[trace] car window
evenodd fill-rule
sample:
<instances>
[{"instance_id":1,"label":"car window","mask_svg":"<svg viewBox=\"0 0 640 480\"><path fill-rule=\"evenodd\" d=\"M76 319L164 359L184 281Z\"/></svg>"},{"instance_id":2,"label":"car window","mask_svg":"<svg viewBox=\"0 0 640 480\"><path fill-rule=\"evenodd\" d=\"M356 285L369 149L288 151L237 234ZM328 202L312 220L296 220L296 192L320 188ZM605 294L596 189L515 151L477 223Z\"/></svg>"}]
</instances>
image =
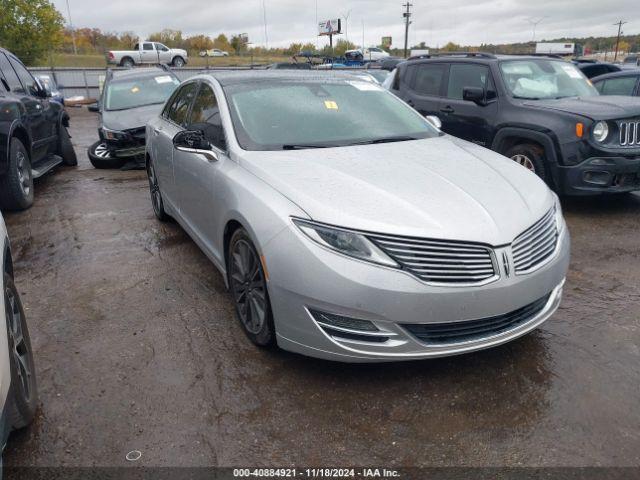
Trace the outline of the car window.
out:
<instances>
[{"instance_id":1,"label":"car window","mask_svg":"<svg viewBox=\"0 0 640 480\"><path fill-rule=\"evenodd\" d=\"M414 83L414 90L418 93L424 95L432 95L439 96L441 91L442 82L447 68L447 64L423 64L417 66Z\"/></svg>"},{"instance_id":2,"label":"car window","mask_svg":"<svg viewBox=\"0 0 640 480\"><path fill-rule=\"evenodd\" d=\"M179 84L178 80L170 74L159 74L161 75L147 76L134 78L114 79L106 84L104 96L104 106L106 110L122 110L157 104L164 104L175 90Z\"/></svg>"},{"instance_id":3,"label":"car window","mask_svg":"<svg viewBox=\"0 0 640 480\"><path fill-rule=\"evenodd\" d=\"M29 95L36 96L39 90L38 86L34 78L28 71L20 62L13 58L9 56L9 60L19 78L22 85L21 93L25 93Z\"/></svg>"},{"instance_id":4,"label":"car window","mask_svg":"<svg viewBox=\"0 0 640 480\"><path fill-rule=\"evenodd\" d=\"M163 44L157 43L155 45L157 50L160 51L167 51L169 50L168 47L164 46Z\"/></svg>"},{"instance_id":5,"label":"car window","mask_svg":"<svg viewBox=\"0 0 640 480\"><path fill-rule=\"evenodd\" d=\"M143 50L148 51L153 50L153 44L149 43L144 43L143 46Z\"/></svg>"},{"instance_id":6,"label":"car window","mask_svg":"<svg viewBox=\"0 0 640 480\"><path fill-rule=\"evenodd\" d=\"M188 116L189 108L195 95L197 87L197 83L189 83L179 88L171 102L167 107L163 116L180 126L187 129L188 121Z\"/></svg>"},{"instance_id":7,"label":"car window","mask_svg":"<svg viewBox=\"0 0 640 480\"><path fill-rule=\"evenodd\" d=\"M620 95L629 96L633 95L636 83L637 83L637 77L622 77L618 78L611 78L602 82L602 87L598 88L602 95Z\"/></svg>"},{"instance_id":8,"label":"car window","mask_svg":"<svg viewBox=\"0 0 640 480\"><path fill-rule=\"evenodd\" d=\"M463 89L466 87L477 87L486 89L488 84L489 71L487 67L483 65L471 64L452 64L450 69L447 93L447 98L463 100Z\"/></svg>"},{"instance_id":9,"label":"car window","mask_svg":"<svg viewBox=\"0 0 640 480\"><path fill-rule=\"evenodd\" d=\"M207 140L215 146L226 151L226 142L220 114L219 107L215 94L210 86L206 84L202 84L193 104L188 130L202 130Z\"/></svg>"},{"instance_id":10,"label":"car window","mask_svg":"<svg viewBox=\"0 0 640 480\"><path fill-rule=\"evenodd\" d=\"M4 53L0 52L0 69L2 72L3 77L11 91L19 92L17 93L23 92L23 88L17 75L13 69L7 58Z\"/></svg>"}]
</instances>

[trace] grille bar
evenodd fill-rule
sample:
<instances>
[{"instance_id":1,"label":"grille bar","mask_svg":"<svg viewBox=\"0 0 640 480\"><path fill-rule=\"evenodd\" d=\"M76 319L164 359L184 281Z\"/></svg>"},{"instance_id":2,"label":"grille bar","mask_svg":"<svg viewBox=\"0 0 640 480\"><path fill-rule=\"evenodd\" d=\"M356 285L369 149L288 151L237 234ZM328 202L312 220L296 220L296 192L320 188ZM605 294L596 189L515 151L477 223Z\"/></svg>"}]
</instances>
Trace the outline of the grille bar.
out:
<instances>
[{"instance_id":1,"label":"grille bar","mask_svg":"<svg viewBox=\"0 0 640 480\"><path fill-rule=\"evenodd\" d=\"M545 216L524 232L517 237L512 244L512 249L515 272L519 274L528 273L544 263L553 253L556 249L558 238L558 232L556 222L556 210L554 206Z\"/></svg>"},{"instance_id":2,"label":"grille bar","mask_svg":"<svg viewBox=\"0 0 640 480\"><path fill-rule=\"evenodd\" d=\"M625 147L640 146L640 121L636 120L630 121L622 121L618 123L619 129L619 145Z\"/></svg>"},{"instance_id":3,"label":"grille bar","mask_svg":"<svg viewBox=\"0 0 640 480\"><path fill-rule=\"evenodd\" d=\"M445 240L439 240L376 234L371 234L367 237L393 259L405 270L424 281L443 284L478 284L488 281L497 275L491 248L482 245L466 242L460 242Z\"/></svg>"},{"instance_id":4,"label":"grille bar","mask_svg":"<svg viewBox=\"0 0 640 480\"><path fill-rule=\"evenodd\" d=\"M526 323L542 311L550 298L550 293L535 302L508 313L477 320L443 323L421 324L402 324L407 331L419 340L432 345L452 344L473 341L492 336L511 330Z\"/></svg>"}]
</instances>

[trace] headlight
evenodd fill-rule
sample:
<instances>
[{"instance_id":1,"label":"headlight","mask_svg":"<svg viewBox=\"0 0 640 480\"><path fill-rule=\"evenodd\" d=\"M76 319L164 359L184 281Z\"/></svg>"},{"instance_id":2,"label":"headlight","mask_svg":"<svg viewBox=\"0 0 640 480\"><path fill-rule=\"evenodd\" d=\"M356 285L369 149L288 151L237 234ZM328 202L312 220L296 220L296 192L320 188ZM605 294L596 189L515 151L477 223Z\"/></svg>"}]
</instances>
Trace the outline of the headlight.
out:
<instances>
[{"instance_id":1,"label":"headlight","mask_svg":"<svg viewBox=\"0 0 640 480\"><path fill-rule=\"evenodd\" d=\"M558 233L561 233L565 226L565 222L562 211L560 200L557 194L553 193L555 202L555 207L554 205L556 224Z\"/></svg>"},{"instance_id":2,"label":"headlight","mask_svg":"<svg viewBox=\"0 0 640 480\"><path fill-rule=\"evenodd\" d=\"M125 132L111 130L103 127L102 130L105 139L110 140L116 140L125 139L127 135Z\"/></svg>"},{"instance_id":3,"label":"headlight","mask_svg":"<svg viewBox=\"0 0 640 480\"><path fill-rule=\"evenodd\" d=\"M397 263L383 252L374 244L363 235L350 231L318 224L306 220L298 219L293 219L294 224L307 236L318 244L340 253L356 258L378 264L395 267L399 267Z\"/></svg>"},{"instance_id":4,"label":"headlight","mask_svg":"<svg viewBox=\"0 0 640 480\"><path fill-rule=\"evenodd\" d=\"M596 141L600 143L604 142L608 136L609 130L607 123L603 121L599 121L594 125L593 130L593 136Z\"/></svg>"}]
</instances>

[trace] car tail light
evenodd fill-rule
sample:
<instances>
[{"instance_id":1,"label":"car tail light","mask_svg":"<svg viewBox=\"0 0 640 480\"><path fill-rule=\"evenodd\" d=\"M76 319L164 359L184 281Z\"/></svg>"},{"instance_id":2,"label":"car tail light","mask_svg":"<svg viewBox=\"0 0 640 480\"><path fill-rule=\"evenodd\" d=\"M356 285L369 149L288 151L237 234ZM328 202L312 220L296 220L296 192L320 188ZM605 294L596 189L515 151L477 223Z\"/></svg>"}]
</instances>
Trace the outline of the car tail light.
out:
<instances>
[{"instance_id":1,"label":"car tail light","mask_svg":"<svg viewBox=\"0 0 640 480\"><path fill-rule=\"evenodd\" d=\"M114 55L113 52L109 52L109 54L108 54L110 59L114 59Z\"/></svg>"}]
</instances>

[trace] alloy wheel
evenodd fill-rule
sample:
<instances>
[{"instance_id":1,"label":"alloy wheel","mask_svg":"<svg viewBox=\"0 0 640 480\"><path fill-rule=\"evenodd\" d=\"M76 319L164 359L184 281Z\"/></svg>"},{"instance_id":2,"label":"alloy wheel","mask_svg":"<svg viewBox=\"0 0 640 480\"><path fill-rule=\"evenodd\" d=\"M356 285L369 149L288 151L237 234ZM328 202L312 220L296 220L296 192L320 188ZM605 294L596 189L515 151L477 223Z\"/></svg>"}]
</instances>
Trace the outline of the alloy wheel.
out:
<instances>
[{"instance_id":1,"label":"alloy wheel","mask_svg":"<svg viewBox=\"0 0 640 480\"><path fill-rule=\"evenodd\" d=\"M17 383L21 393L26 402L30 401L32 393L32 378L34 370L30 353L30 347L24 336L24 318L21 312L20 306L13 290L6 287L5 296L5 307L8 326L9 344L10 354L13 358L16 367Z\"/></svg>"},{"instance_id":2,"label":"alloy wheel","mask_svg":"<svg viewBox=\"0 0 640 480\"><path fill-rule=\"evenodd\" d=\"M512 155L511 159L517 162L517 163L531 171L531 172L536 173L535 166L532 160L527 156L523 154L517 154L513 156Z\"/></svg>"},{"instance_id":3,"label":"alloy wheel","mask_svg":"<svg viewBox=\"0 0 640 480\"><path fill-rule=\"evenodd\" d=\"M103 159L107 159L111 158L111 154L107 147L105 143L100 143L95 147L94 151L94 155L99 158Z\"/></svg>"},{"instance_id":4,"label":"alloy wheel","mask_svg":"<svg viewBox=\"0 0 640 480\"><path fill-rule=\"evenodd\" d=\"M267 320L268 308L265 280L258 256L254 249L246 240L242 239L235 243L230 254L230 281L234 299L237 305L240 318L247 331L253 334L258 334L263 328Z\"/></svg>"},{"instance_id":5,"label":"alloy wheel","mask_svg":"<svg viewBox=\"0 0 640 480\"><path fill-rule=\"evenodd\" d=\"M23 152L19 151L17 154L17 174L20 187L24 196L27 197L29 196L31 189L31 169L30 165L26 156Z\"/></svg>"},{"instance_id":6,"label":"alloy wheel","mask_svg":"<svg viewBox=\"0 0 640 480\"><path fill-rule=\"evenodd\" d=\"M162 208L162 200L160 191L153 163L149 162L148 169L148 177L151 196L152 204L154 211L156 215L160 215Z\"/></svg>"}]
</instances>

